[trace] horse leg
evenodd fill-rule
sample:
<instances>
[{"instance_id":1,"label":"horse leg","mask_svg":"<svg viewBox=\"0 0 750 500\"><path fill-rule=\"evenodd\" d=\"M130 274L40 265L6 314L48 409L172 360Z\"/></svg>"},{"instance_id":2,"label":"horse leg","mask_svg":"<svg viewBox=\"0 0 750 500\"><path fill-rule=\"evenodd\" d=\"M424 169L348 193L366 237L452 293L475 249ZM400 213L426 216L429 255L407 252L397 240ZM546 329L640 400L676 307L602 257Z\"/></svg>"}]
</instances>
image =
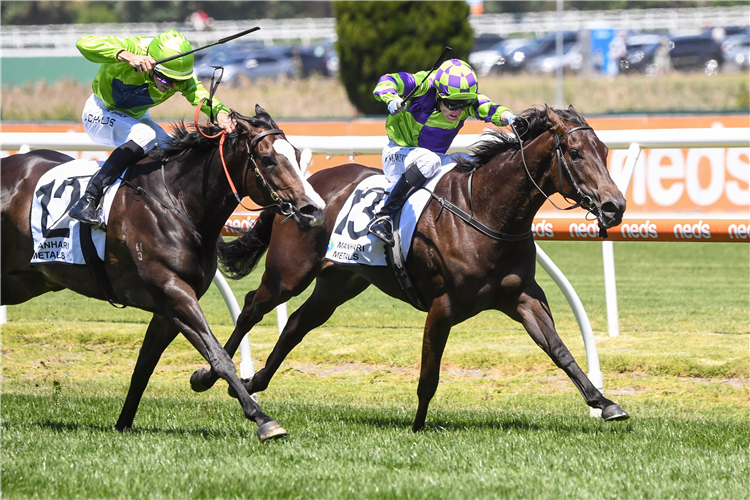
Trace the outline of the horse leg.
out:
<instances>
[{"instance_id":1,"label":"horse leg","mask_svg":"<svg viewBox=\"0 0 750 500\"><path fill-rule=\"evenodd\" d=\"M629 419L629 414L618 405L605 397L591 382L579 366L572 355L559 336L555 328L553 319L544 293L535 281L532 286L520 295L517 311L520 316L520 320L531 337L548 355L558 367L566 373L582 395L588 406L602 410L602 417L605 421Z\"/></svg>"},{"instance_id":2,"label":"horse leg","mask_svg":"<svg viewBox=\"0 0 750 500\"><path fill-rule=\"evenodd\" d=\"M267 388L271 379L291 350L300 343L308 332L325 323L331 316L338 306L355 297L365 290L371 284L363 278L350 271L334 266L325 270L318 276L314 290L310 297L290 317L272 352L267 359L264 367L256 373L250 381L243 381L248 393L261 392Z\"/></svg>"},{"instance_id":3,"label":"horse leg","mask_svg":"<svg viewBox=\"0 0 750 500\"><path fill-rule=\"evenodd\" d=\"M147 329L131 379L131 383L119 418L115 427L120 431L131 427L141 399L151 376L163 352L180 332L170 320L162 316L154 315Z\"/></svg>"},{"instance_id":4,"label":"horse leg","mask_svg":"<svg viewBox=\"0 0 750 500\"><path fill-rule=\"evenodd\" d=\"M61 290L65 287L59 286L52 286L45 278L42 274L35 272L16 272L18 273L9 274L2 276L0 286L0 300L3 305L14 305L23 303L33 298L48 292Z\"/></svg>"},{"instance_id":5,"label":"horse leg","mask_svg":"<svg viewBox=\"0 0 750 500\"><path fill-rule=\"evenodd\" d=\"M428 313L424 329L420 375L417 392L418 398L418 407L412 429L414 433L424 428L429 404L437 389L439 382L441 360L453 322L450 299L445 295L434 300Z\"/></svg>"},{"instance_id":6,"label":"horse leg","mask_svg":"<svg viewBox=\"0 0 750 500\"><path fill-rule=\"evenodd\" d=\"M246 294L244 306L238 318L234 329L224 348L230 357L234 356L244 336L268 313L279 304L286 301L282 298L276 300L263 283L258 289L251 291ZM211 388L220 377L209 367L204 367L195 371L190 378L190 385L193 391L202 392Z\"/></svg>"},{"instance_id":7,"label":"horse leg","mask_svg":"<svg viewBox=\"0 0 750 500\"><path fill-rule=\"evenodd\" d=\"M246 418L254 420L258 426L257 435L262 440L286 435L287 431L262 411L258 403L254 401L246 391L236 372L236 368L231 358L223 348L211 331L196 297L189 287L171 286L167 292L174 315L172 317L175 325L208 362L213 370L221 378L227 381L230 387L236 392Z\"/></svg>"}]
</instances>

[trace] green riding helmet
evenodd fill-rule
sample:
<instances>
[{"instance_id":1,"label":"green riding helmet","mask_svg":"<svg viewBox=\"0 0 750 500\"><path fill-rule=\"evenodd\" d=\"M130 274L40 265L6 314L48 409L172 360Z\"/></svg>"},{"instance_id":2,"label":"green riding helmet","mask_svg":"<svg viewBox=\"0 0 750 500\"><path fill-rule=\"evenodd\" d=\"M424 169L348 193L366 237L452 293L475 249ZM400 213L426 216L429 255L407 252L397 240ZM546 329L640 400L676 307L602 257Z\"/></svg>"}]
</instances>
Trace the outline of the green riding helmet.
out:
<instances>
[{"instance_id":1,"label":"green riding helmet","mask_svg":"<svg viewBox=\"0 0 750 500\"><path fill-rule=\"evenodd\" d=\"M169 30L153 38L149 45L148 53L154 60L158 60L169 57L192 50L192 47L182 33L174 30ZM193 73L194 55L189 54L182 57L177 58L162 64L157 64L154 69L161 74L173 80L186 80L191 78Z\"/></svg>"}]
</instances>

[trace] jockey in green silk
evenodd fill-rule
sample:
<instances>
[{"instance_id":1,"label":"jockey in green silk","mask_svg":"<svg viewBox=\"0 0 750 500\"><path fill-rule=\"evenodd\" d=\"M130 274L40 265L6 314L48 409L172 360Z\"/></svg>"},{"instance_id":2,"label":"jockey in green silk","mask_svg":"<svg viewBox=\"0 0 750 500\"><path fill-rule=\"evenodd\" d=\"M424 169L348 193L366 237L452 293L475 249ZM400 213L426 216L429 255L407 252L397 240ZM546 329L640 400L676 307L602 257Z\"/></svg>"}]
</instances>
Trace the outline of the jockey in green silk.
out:
<instances>
[{"instance_id":1,"label":"jockey in green silk","mask_svg":"<svg viewBox=\"0 0 750 500\"><path fill-rule=\"evenodd\" d=\"M145 156L153 148L168 143L169 135L150 117L149 109L165 101L179 91L194 107L201 106L201 111L210 116L213 111L219 126L227 132L233 131L236 125L225 105L215 98L211 108L200 100L209 98L209 93L193 74L194 55L190 54L156 65L157 60L180 54L192 50L190 44L181 33L171 30L154 37L130 37L126 38L89 36L81 38L77 43L78 49L89 61L102 64L92 84L93 93L85 104L82 117L84 129L95 143L116 148L91 180L85 193L69 212L70 216L84 223L106 230L100 205L103 192L130 166Z\"/></svg>"}]
</instances>

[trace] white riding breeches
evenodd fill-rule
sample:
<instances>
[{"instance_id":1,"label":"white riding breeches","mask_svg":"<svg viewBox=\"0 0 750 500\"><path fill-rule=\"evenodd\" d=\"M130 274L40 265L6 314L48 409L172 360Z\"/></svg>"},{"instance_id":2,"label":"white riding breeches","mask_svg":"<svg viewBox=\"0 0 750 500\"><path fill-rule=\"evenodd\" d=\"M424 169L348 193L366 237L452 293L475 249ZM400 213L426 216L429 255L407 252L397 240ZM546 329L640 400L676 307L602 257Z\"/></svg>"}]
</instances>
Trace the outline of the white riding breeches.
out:
<instances>
[{"instance_id":1,"label":"white riding breeches","mask_svg":"<svg viewBox=\"0 0 750 500\"><path fill-rule=\"evenodd\" d=\"M428 179L437 174L441 166L455 162L454 156L457 154L448 154L436 153L424 148L418 147L405 147L398 145L395 141L391 140L384 148L382 154L382 161L384 174L389 182L394 183L401 177L410 165L415 164L425 178ZM456 153L460 155L466 155L463 153Z\"/></svg>"},{"instance_id":2,"label":"white riding breeches","mask_svg":"<svg viewBox=\"0 0 750 500\"><path fill-rule=\"evenodd\" d=\"M169 140L169 136L150 116L148 112L141 118L137 119L118 111L110 109L93 93L85 103L82 115L82 121L86 132L95 143L116 148L132 140L147 152L151 150L156 146L165 147Z\"/></svg>"}]
</instances>

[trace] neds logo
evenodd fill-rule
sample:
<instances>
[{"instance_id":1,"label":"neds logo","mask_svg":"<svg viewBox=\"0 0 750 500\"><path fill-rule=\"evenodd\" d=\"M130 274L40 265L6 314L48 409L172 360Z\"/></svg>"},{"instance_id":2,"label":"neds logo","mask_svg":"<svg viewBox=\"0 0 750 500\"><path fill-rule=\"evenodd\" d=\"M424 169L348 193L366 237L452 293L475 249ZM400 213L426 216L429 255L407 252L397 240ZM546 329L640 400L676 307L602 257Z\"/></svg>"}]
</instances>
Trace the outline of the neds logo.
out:
<instances>
[{"instance_id":1,"label":"neds logo","mask_svg":"<svg viewBox=\"0 0 750 500\"><path fill-rule=\"evenodd\" d=\"M547 238L554 238L554 233L552 224L547 222L545 218L542 221L536 224L532 224L532 228L531 229L534 237Z\"/></svg>"},{"instance_id":2,"label":"neds logo","mask_svg":"<svg viewBox=\"0 0 750 500\"><path fill-rule=\"evenodd\" d=\"M647 239L651 238L656 239L658 238L658 234L656 225L647 220L642 224L621 224L621 233L624 238L642 238Z\"/></svg>"},{"instance_id":3,"label":"neds logo","mask_svg":"<svg viewBox=\"0 0 750 500\"><path fill-rule=\"evenodd\" d=\"M731 224L728 228L728 232L731 239L746 239L750 238L750 225L740 224Z\"/></svg>"},{"instance_id":4,"label":"neds logo","mask_svg":"<svg viewBox=\"0 0 750 500\"><path fill-rule=\"evenodd\" d=\"M598 221L594 221L588 224L583 223L577 224L574 223L570 224L569 229L570 236L576 238L597 238L599 233Z\"/></svg>"},{"instance_id":5,"label":"neds logo","mask_svg":"<svg viewBox=\"0 0 750 500\"><path fill-rule=\"evenodd\" d=\"M682 224L677 224L673 227L673 231L676 238L693 239L691 238L699 239L704 238L711 239L710 226L701 220L696 224L692 225L688 224L680 225Z\"/></svg>"}]
</instances>

